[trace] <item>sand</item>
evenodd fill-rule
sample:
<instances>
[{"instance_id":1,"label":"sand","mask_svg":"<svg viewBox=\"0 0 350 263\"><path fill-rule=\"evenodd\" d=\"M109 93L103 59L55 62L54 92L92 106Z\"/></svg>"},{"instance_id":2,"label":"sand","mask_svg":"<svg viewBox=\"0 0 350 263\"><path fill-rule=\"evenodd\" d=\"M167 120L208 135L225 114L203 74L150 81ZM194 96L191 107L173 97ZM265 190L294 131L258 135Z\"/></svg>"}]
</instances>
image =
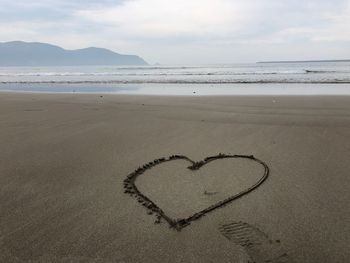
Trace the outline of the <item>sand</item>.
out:
<instances>
[{"instance_id":1,"label":"sand","mask_svg":"<svg viewBox=\"0 0 350 263\"><path fill-rule=\"evenodd\" d=\"M40 94L0 93L0 262L267 262L347 262L350 256L349 224L350 212L350 161L350 97L327 97L323 96L287 97L174 97L61 94ZM138 167L155 159L176 154L183 154L196 161L220 153L253 155L267 163L270 169L270 176L259 188L222 208L217 209L179 231L172 229L164 220L155 225L156 216L151 214L134 198L124 193L123 180ZM218 160L195 172L187 170L185 161L177 160L149 169L135 184L172 218L183 217L249 187L261 174L261 167L242 161Z\"/></svg>"}]
</instances>

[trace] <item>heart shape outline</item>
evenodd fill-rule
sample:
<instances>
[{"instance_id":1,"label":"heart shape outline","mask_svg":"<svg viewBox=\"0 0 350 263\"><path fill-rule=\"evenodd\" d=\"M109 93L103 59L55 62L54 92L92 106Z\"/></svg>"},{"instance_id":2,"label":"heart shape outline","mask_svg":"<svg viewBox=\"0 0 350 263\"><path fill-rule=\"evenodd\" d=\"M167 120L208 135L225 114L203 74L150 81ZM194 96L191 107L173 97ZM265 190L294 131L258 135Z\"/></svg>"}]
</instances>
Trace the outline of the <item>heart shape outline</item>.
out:
<instances>
[{"instance_id":1,"label":"heart shape outline","mask_svg":"<svg viewBox=\"0 0 350 263\"><path fill-rule=\"evenodd\" d=\"M170 227L174 228L179 231L190 224L191 222L199 219L208 213L213 211L226 205L239 198L243 197L257 188L265 182L269 175L269 168L267 164L261 160L256 158L252 155L232 155L219 153L218 155L207 157L203 160L196 162L184 155L172 155L168 157L164 157L157 159L137 168L134 172L130 173L124 181L124 193L129 194L137 199L139 203L140 203L149 210L148 214L156 213L157 220L154 222L159 224L162 218L168 223ZM189 161L192 165L186 167L191 170L198 170L203 166L212 161L220 159L227 159L229 158L234 158L247 159L258 163L264 167L264 174L253 185L231 196L185 218L175 219L170 217L149 198L138 189L135 184L137 178L153 167L161 164L167 162L180 159Z\"/></svg>"}]
</instances>

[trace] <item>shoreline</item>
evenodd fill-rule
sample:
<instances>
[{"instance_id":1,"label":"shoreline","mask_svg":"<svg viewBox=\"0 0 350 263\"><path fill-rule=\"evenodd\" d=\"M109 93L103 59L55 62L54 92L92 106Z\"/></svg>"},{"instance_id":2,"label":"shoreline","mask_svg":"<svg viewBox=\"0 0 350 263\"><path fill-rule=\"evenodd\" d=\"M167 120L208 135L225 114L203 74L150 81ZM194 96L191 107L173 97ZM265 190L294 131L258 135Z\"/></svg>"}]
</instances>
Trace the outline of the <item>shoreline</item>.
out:
<instances>
[{"instance_id":1,"label":"shoreline","mask_svg":"<svg viewBox=\"0 0 350 263\"><path fill-rule=\"evenodd\" d=\"M8 85L0 85L0 92L46 93L50 94L95 94L118 95L126 95L159 96L157 95L166 96L243 96L288 96L292 95L301 96L335 95L344 96L350 95L350 84L324 84L320 85L316 84L234 84L206 85L194 84L190 85L180 84L144 84L134 85L130 84L110 85L104 85L100 84L96 85L72 84L66 85L59 84L41 85L10 84Z\"/></svg>"},{"instance_id":2,"label":"shoreline","mask_svg":"<svg viewBox=\"0 0 350 263\"><path fill-rule=\"evenodd\" d=\"M91 97L103 95L103 96L122 97L132 97L159 98L157 97L166 98L199 98L197 99L204 98L233 98L237 97L242 98L279 98L277 97L286 98L296 98L301 97L309 98L316 97L314 98L331 97L350 97L350 90L348 94L219 94L215 95L209 94L187 94L183 95L163 94L146 94L130 93L132 94L124 93L102 92L64 92L30 91L0 90L0 94L9 95L13 94L22 95L51 95L55 96L64 95L74 95L91 96Z\"/></svg>"}]
</instances>

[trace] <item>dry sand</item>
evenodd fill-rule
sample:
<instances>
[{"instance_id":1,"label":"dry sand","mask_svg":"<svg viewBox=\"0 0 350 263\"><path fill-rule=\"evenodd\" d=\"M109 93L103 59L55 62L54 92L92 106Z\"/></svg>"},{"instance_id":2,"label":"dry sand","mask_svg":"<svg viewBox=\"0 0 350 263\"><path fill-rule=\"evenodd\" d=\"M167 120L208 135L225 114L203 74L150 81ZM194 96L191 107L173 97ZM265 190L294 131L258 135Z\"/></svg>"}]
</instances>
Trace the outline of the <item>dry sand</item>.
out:
<instances>
[{"instance_id":1,"label":"dry sand","mask_svg":"<svg viewBox=\"0 0 350 263\"><path fill-rule=\"evenodd\" d=\"M173 97L60 94L28 94L0 93L0 262L254 262L348 262L350 255L350 224L350 175L350 97ZM148 215L147 210L133 198L124 193L123 182L127 175L139 166L160 157L167 157L173 154L183 154L197 161L220 152L235 154L252 154L269 165L271 172L266 182L256 190L224 207L216 210L178 232L170 228L166 222L154 225L155 215ZM214 162L195 175L185 168L186 164L179 160L149 170L137 182L139 188L174 218L188 215L236 192L252 183L261 171L261 167L244 162L222 160Z\"/></svg>"}]
</instances>

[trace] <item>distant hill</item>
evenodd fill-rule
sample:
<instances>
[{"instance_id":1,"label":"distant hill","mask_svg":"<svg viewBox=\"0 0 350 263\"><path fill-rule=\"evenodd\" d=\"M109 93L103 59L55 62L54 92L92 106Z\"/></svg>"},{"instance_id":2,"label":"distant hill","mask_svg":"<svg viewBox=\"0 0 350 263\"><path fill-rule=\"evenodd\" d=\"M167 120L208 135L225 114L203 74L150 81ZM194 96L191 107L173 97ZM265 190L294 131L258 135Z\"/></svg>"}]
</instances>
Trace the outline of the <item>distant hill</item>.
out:
<instances>
[{"instance_id":1,"label":"distant hill","mask_svg":"<svg viewBox=\"0 0 350 263\"><path fill-rule=\"evenodd\" d=\"M342 60L311 60L295 61L262 61L256 63L312 63L329 62L350 62L350 59L346 59Z\"/></svg>"},{"instance_id":2,"label":"distant hill","mask_svg":"<svg viewBox=\"0 0 350 263\"><path fill-rule=\"evenodd\" d=\"M82 49L72 50L66 50L60 47L44 43L31 43L19 41L0 43L0 66L67 66L90 65L147 65L147 62L138 56L134 55L125 55L119 54L107 49L91 47Z\"/></svg>"}]
</instances>

